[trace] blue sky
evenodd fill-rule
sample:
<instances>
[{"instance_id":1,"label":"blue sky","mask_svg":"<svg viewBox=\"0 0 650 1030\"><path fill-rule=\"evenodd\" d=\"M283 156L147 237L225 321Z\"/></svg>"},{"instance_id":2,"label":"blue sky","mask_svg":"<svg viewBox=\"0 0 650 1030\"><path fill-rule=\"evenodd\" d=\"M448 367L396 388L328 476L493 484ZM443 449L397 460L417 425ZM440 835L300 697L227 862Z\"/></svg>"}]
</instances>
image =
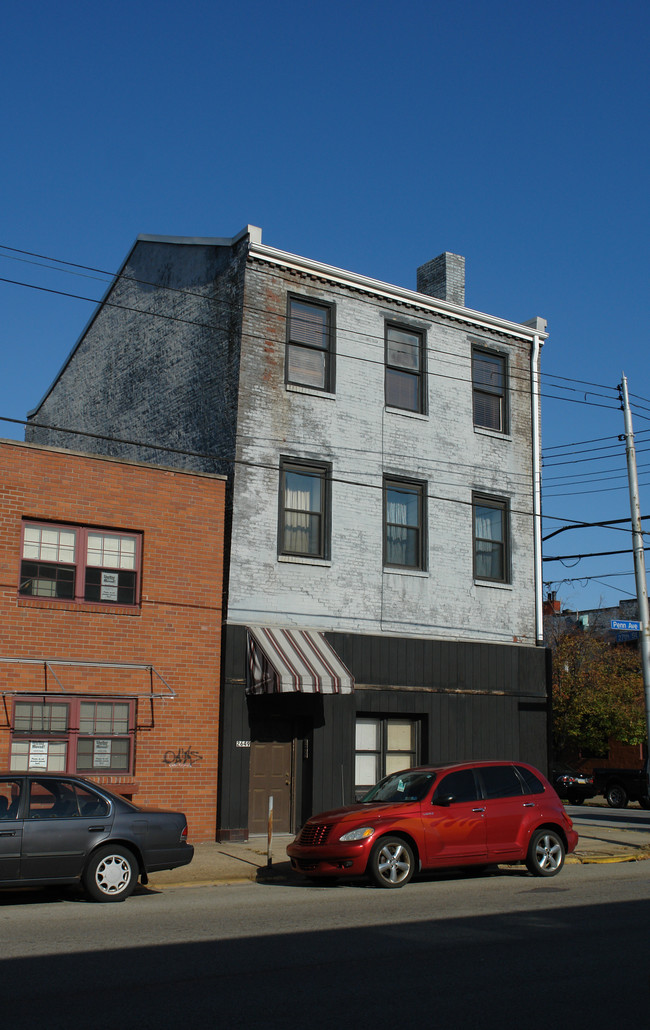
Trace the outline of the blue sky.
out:
<instances>
[{"instance_id":1,"label":"blue sky","mask_svg":"<svg viewBox=\"0 0 650 1030\"><path fill-rule=\"evenodd\" d=\"M99 299L106 286L101 276L58 271L21 250L109 272L118 267L138 233L231 237L247 223L262 226L264 243L413 289L416 267L446 249L466 256L467 306L520 322L539 314L548 319L550 336L542 359L546 534L570 520L593 522L630 516L616 387L625 371L633 397L643 513L650 514L650 442L648 197L650 4L637 0L548 0L543 4L475 0L312 4L248 0L236 4L134 0L101 5L73 0L25 0L4 10L1 47L2 127L0 277L44 289L0 282L0 417L20 420L37 404L89 318L94 305L47 290ZM544 564L565 606L576 609L608 605L635 593L631 555L621 555ZM547 556L629 548L629 530L570 530L548 542ZM3 421L0 435L21 439L23 427Z\"/></svg>"}]
</instances>

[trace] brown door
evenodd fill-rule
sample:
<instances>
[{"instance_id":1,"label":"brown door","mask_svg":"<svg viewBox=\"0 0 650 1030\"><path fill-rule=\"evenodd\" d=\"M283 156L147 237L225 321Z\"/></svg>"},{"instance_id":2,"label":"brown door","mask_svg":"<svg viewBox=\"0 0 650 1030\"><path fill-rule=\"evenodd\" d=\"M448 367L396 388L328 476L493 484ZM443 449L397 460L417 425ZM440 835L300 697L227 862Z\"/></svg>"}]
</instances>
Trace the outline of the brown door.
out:
<instances>
[{"instance_id":1,"label":"brown door","mask_svg":"<svg viewBox=\"0 0 650 1030\"><path fill-rule=\"evenodd\" d=\"M273 796L273 833L291 833L291 814L293 742L260 742L252 741L250 749L249 812L248 830L250 834L266 834L268 826L269 798Z\"/></svg>"}]
</instances>

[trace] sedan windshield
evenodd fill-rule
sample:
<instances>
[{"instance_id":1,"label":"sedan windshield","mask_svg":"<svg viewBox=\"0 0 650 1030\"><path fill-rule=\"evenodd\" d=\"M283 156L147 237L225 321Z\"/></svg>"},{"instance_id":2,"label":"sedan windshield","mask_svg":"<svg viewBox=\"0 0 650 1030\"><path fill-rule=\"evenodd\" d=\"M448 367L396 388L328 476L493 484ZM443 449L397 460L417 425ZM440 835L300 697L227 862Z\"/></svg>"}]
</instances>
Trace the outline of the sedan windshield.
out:
<instances>
[{"instance_id":1,"label":"sedan windshield","mask_svg":"<svg viewBox=\"0 0 650 1030\"><path fill-rule=\"evenodd\" d=\"M428 791L436 775L433 771L422 772L414 770L387 776L371 789L362 799L362 803L394 802L414 802L422 800Z\"/></svg>"}]
</instances>

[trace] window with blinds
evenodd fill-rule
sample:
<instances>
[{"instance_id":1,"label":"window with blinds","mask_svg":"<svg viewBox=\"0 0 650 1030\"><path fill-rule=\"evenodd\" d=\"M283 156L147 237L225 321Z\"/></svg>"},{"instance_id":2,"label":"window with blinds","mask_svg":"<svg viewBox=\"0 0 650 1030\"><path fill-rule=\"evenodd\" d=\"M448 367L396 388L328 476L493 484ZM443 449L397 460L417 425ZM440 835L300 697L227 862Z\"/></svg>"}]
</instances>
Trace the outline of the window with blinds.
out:
<instances>
[{"instance_id":1,"label":"window with blinds","mask_svg":"<svg viewBox=\"0 0 650 1030\"><path fill-rule=\"evenodd\" d=\"M505 357L495 353L474 349L472 356L473 416L475 426L503 433L507 432L506 379L507 370Z\"/></svg>"},{"instance_id":2,"label":"window with blinds","mask_svg":"<svg viewBox=\"0 0 650 1030\"><path fill-rule=\"evenodd\" d=\"M287 324L286 377L287 383L308 387L329 392L333 392L333 314L331 306L312 303L295 297L289 299Z\"/></svg>"}]
</instances>

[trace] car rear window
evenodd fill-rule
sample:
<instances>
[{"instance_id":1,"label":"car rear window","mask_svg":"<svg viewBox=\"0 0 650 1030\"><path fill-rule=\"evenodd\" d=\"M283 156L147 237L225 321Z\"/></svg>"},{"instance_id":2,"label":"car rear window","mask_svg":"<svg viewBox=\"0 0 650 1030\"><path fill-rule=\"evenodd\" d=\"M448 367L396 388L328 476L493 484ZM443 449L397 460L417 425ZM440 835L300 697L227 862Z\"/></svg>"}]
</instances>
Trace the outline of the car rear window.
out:
<instances>
[{"instance_id":1,"label":"car rear window","mask_svg":"<svg viewBox=\"0 0 650 1030\"><path fill-rule=\"evenodd\" d=\"M521 795L523 791L523 785L512 765L500 765L483 767L478 770L483 782L485 791L485 798L492 799Z\"/></svg>"},{"instance_id":2,"label":"car rear window","mask_svg":"<svg viewBox=\"0 0 650 1030\"><path fill-rule=\"evenodd\" d=\"M544 786L540 779L530 770L528 768L520 766L515 766L518 772L524 781L526 793L535 794L544 793Z\"/></svg>"}]
</instances>

